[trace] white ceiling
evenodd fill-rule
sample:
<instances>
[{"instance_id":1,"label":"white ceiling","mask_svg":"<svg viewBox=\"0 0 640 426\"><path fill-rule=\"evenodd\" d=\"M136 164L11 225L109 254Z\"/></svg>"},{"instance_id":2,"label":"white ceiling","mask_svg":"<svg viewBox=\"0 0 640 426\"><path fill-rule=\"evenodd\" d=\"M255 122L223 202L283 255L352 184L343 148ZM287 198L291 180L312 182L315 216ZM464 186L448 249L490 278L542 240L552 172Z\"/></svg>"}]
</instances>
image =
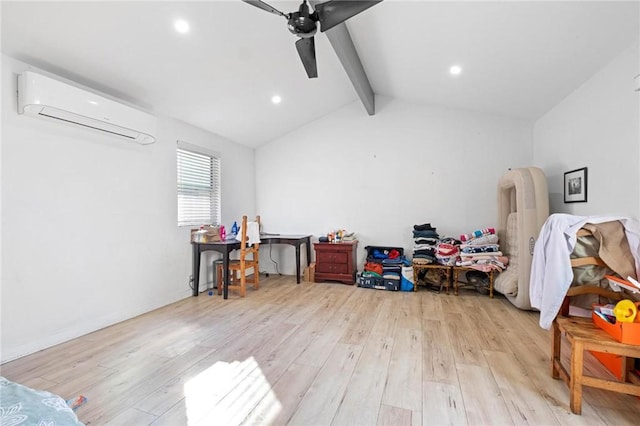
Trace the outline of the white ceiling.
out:
<instances>
[{"instance_id":1,"label":"white ceiling","mask_svg":"<svg viewBox=\"0 0 640 426\"><path fill-rule=\"evenodd\" d=\"M182 2L150 1L109 2L2 2L2 51L7 55L133 103L159 114L171 116L248 146L257 147L358 99L325 34L315 35L319 78L308 80L293 44L298 39L287 31L285 20L237 0ZM416 103L443 105L534 120L568 95L620 52L636 43L640 34L639 1L500 2L404 1L387 0L346 21L375 93ZM188 20L192 29L188 35L177 34L172 27L176 17ZM283 12L296 11L299 1L265 1ZM447 73L452 64L462 65L463 73L455 78ZM270 100L275 93L283 97L281 105L273 105Z\"/></svg>"}]
</instances>

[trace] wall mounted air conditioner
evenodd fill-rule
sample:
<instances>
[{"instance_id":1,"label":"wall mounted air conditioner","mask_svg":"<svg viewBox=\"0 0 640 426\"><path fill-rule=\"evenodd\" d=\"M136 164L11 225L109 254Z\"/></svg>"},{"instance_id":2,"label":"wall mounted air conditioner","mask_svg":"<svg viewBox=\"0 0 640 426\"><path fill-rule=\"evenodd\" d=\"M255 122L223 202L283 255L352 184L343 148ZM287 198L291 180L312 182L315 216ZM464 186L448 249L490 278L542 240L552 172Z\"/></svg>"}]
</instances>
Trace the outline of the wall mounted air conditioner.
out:
<instances>
[{"instance_id":1,"label":"wall mounted air conditioner","mask_svg":"<svg viewBox=\"0 0 640 426\"><path fill-rule=\"evenodd\" d=\"M127 140L141 144L152 144L155 140L156 118L149 114L115 101L91 92L31 71L24 71L18 77L18 113L50 119L81 126L124 138Z\"/></svg>"}]
</instances>

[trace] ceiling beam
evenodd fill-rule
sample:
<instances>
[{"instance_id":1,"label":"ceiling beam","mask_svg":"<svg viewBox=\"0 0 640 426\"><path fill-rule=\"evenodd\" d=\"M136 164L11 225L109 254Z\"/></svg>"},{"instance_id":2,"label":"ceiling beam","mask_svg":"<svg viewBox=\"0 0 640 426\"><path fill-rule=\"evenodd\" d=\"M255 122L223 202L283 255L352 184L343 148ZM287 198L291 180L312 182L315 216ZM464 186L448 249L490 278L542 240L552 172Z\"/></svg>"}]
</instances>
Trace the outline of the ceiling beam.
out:
<instances>
[{"instance_id":1,"label":"ceiling beam","mask_svg":"<svg viewBox=\"0 0 640 426\"><path fill-rule=\"evenodd\" d=\"M374 93L358 55L349 32L345 23L341 23L325 32L330 42L362 103L369 115L375 115L375 97ZM313 0L309 0L314 9L316 5L323 2L321 1Z\"/></svg>"}]
</instances>

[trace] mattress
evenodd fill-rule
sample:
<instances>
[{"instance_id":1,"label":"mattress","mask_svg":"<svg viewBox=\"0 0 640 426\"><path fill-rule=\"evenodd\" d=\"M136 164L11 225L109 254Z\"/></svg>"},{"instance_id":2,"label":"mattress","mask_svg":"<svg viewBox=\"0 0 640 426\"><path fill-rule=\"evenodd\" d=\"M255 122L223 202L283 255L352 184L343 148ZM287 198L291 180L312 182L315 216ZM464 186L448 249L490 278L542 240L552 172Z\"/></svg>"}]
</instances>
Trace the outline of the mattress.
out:
<instances>
[{"instance_id":1,"label":"mattress","mask_svg":"<svg viewBox=\"0 0 640 426\"><path fill-rule=\"evenodd\" d=\"M511 169L501 177L498 183L498 233L500 240L505 242L504 254L509 257L509 265L505 271L497 276L495 283L495 290L505 295L510 302L520 309L528 310L532 308L529 293L529 283L535 242L542 226L549 215L549 203L546 177L541 169L536 167L521 168Z\"/></svg>"}]
</instances>

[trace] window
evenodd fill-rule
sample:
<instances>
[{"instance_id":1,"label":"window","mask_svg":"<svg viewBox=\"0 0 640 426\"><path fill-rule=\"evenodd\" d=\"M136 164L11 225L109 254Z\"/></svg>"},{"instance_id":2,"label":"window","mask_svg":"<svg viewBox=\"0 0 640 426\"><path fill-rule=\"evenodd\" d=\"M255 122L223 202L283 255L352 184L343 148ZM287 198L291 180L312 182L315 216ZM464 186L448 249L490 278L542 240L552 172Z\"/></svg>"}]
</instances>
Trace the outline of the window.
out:
<instances>
[{"instance_id":1,"label":"window","mask_svg":"<svg viewBox=\"0 0 640 426\"><path fill-rule=\"evenodd\" d=\"M178 205L178 226L209 224L220 225L220 154L209 153L204 149L178 141L177 154L177 183Z\"/></svg>"}]
</instances>

